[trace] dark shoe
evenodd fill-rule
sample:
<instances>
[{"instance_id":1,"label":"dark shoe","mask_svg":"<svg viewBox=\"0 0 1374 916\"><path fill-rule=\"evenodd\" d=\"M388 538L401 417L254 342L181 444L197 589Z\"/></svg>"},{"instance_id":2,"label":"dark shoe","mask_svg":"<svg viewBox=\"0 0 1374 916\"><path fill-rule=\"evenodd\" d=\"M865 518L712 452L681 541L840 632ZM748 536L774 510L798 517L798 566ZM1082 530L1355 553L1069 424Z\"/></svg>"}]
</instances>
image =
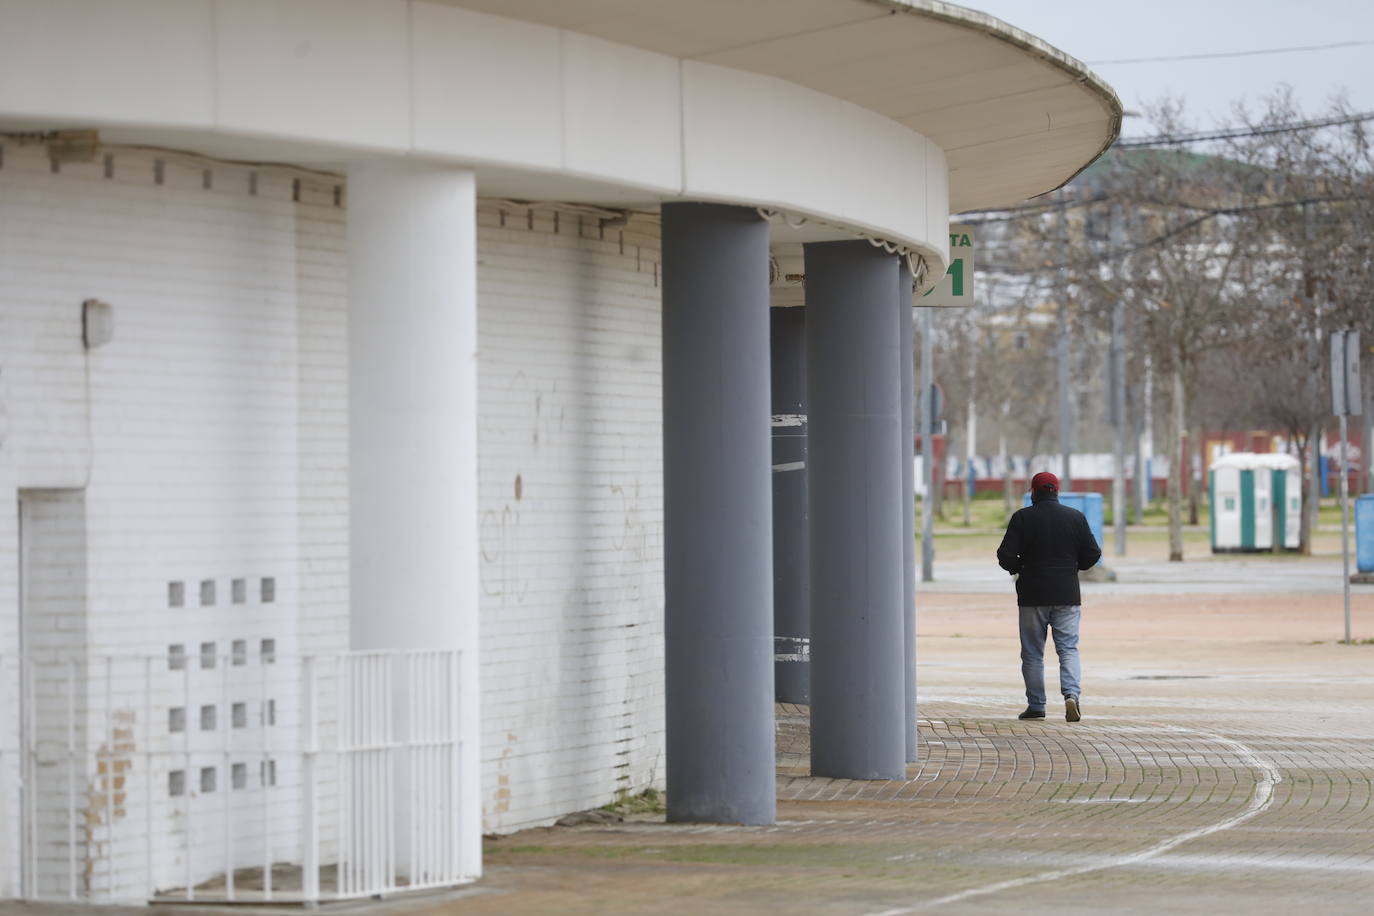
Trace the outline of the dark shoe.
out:
<instances>
[{"instance_id":1,"label":"dark shoe","mask_svg":"<svg viewBox=\"0 0 1374 916\"><path fill-rule=\"evenodd\" d=\"M1028 707L1017 717L1020 719L1041 719L1045 718L1046 714L1044 709L1036 709L1032 707Z\"/></svg>"},{"instance_id":2,"label":"dark shoe","mask_svg":"<svg viewBox=\"0 0 1374 916\"><path fill-rule=\"evenodd\" d=\"M1065 696L1065 717L1067 722L1079 722L1081 717L1078 697L1072 696Z\"/></svg>"}]
</instances>

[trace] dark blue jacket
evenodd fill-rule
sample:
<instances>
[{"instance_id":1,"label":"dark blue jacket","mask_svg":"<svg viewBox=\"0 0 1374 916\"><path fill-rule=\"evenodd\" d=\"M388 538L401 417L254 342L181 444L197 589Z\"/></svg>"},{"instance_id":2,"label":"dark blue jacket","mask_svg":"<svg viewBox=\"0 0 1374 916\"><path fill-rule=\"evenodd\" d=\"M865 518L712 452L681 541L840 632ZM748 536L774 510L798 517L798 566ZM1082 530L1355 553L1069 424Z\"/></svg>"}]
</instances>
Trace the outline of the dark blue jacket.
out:
<instances>
[{"instance_id":1,"label":"dark blue jacket","mask_svg":"<svg viewBox=\"0 0 1374 916\"><path fill-rule=\"evenodd\" d=\"M1101 557L1101 551L1083 514L1077 510L1060 504L1056 495L1046 494L1034 498L1033 504L1014 512L997 553L999 565L1010 573L1019 575L1016 585L1019 606L1044 606L1077 605L1081 603L1078 572L1093 567Z\"/></svg>"}]
</instances>

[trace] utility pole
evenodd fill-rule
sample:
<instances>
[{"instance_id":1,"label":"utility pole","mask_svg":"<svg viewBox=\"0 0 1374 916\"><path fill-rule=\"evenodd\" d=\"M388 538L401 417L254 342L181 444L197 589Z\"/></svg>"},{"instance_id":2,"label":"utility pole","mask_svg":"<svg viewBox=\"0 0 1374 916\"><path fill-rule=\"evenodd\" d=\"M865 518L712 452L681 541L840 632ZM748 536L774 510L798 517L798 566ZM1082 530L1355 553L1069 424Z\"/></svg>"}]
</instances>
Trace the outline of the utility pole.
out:
<instances>
[{"instance_id":1,"label":"utility pole","mask_svg":"<svg viewBox=\"0 0 1374 916\"><path fill-rule=\"evenodd\" d=\"M1111 361L1111 409L1114 437L1114 472L1112 489L1113 515L1115 535L1115 554L1123 557L1126 553L1126 440L1127 424L1126 405L1125 306L1119 289L1112 316ZM1113 248L1118 250L1122 247L1124 232L1120 208L1114 205L1110 212L1109 240ZM1120 271L1114 270L1115 278L1119 280Z\"/></svg>"},{"instance_id":2,"label":"utility pole","mask_svg":"<svg viewBox=\"0 0 1374 916\"><path fill-rule=\"evenodd\" d=\"M1313 423L1310 433L1308 453L1310 464L1307 470L1308 486L1311 495L1307 505L1303 509L1307 516L1308 524L1308 541L1307 550L1310 555L1313 551L1319 524L1319 513L1322 490L1321 453L1325 437L1325 424L1321 422Z\"/></svg>"},{"instance_id":3,"label":"utility pole","mask_svg":"<svg viewBox=\"0 0 1374 916\"><path fill-rule=\"evenodd\" d=\"M1347 463L1347 414L1343 411L1339 417L1339 464L1342 545L1343 575L1344 643L1351 644L1350 581L1348 482Z\"/></svg>"},{"instance_id":4,"label":"utility pole","mask_svg":"<svg viewBox=\"0 0 1374 916\"><path fill-rule=\"evenodd\" d=\"M1133 399L1134 409L1132 413L1133 419L1132 430L1133 434L1131 446L1132 474L1133 483L1130 494L1131 512L1131 523L1142 524L1144 520L1145 500L1144 496L1145 478L1145 461L1143 447L1143 411L1139 399Z\"/></svg>"},{"instance_id":5,"label":"utility pole","mask_svg":"<svg viewBox=\"0 0 1374 916\"><path fill-rule=\"evenodd\" d=\"M1112 319L1111 362L1110 382L1111 411L1114 436L1114 450L1112 498L1116 556L1126 555L1126 506L1125 489L1126 467L1126 432L1127 426L1125 388L1125 322L1124 303L1118 300L1114 305Z\"/></svg>"},{"instance_id":6,"label":"utility pole","mask_svg":"<svg viewBox=\"0 0 1374 916\"><path fill-rule=\"evenodd\" d=\"M1354 330L1332 332L1330 340L1332 406L1339 419L1339 463L1338 467L1341 517L1343 572L1344 642L1349 645L1352 641L1350 603L1349 534L1348 428L1347 419L1348 415L1360 415L1363 407L1360 380L1360 333Z\"/></svg>"},{"instance_id":7,"label":"utility pole","mask_svg":"<svg viewBox=\"0 0 1374 916\"><path fill-rule=\"evenodd\" d=\"M976 454L977 419L976 407L977 383L977 350L975 346L970 360L969 381L969 397L967 408L965 463L965 474L962 482L964 491L964 525L971 526L971 507L976 481L974 466Z\"/></svg>"},{"instance_id":8,"label":"utility pole","mask_svg":"<svg viewBox=\"0 0 1374 916\"><path fill-rule=\"evenodd\" d=\"M1001 405L999 431L999 454L1002 467L1003 481L1003 492L1004 510L1009 513L1012 511L1015 498L1013 488L1013 476L1012 460L1008 451L1005 431L1007 427L1010 410L1010 403L1004 400Z\"/></svg>"},{"instance_id":9,"label":"utility pole","mask_svg":"<svg viewBox=\"0 0 1374 916\"><path fill-rule=\"evenodd\" d=\"M1182 534L1182 485L1185 478L1187 459L1182 445L1185 421L1185 386L1182 365L1183 356L1181 346L1175 341L1171 371L1172 392L1171 401L1170 446L1168 492L1169 532L1169 562L1180 562L1184 561L1184 544Z\"/></svg>"},{"instance_id":10,"label":"utility pole","mask_svg":"<svg viewBox=\"0 0 1374 916\"><path fill-rule=\"evenodd\" d=\"M921 355L920 374L921 378L920 399L922 450L925 492L922 502L922 582L933 582L934 545L933 540L933 504L936 475L934 452L935 404L932 361L933 357L932 333L933 329L933 313L930 307L920 308L921 318Z\"/></svg>"},{"instance_id":11,"label":"utility pole","mask_svg":"<svg viewBox=\"0 0 1374 916\"><path fill-rule=\"evenodd\" d=\"M1152 458L1153 454L1152 427L1153 408L1152 401L1152 366L1150 354L1145 354L1144 359L1144 371L1143 394L1137 414L1136 470L1135 477L1136 481L1134 497L1137 521L1143 523L1145 511L1149 504L1152 488Z\"/></svg>"},{"instance_id":12,"label":"utility pole","mask_svg":"<svg viewBox=\"0 0 1374 916\"><path fill-rule=\"evenodd\" d=\"M1071 456L1073 449L1073 420L1070 385L1071 343L1069 329L1067 300L1068 294L1067 272L1062 267L1058 272L1058 354L1059 430L1061 461L1060 492L1071 490ZM1061 244L1061 253L1067 250L1067 227L1065 211L1065 192L1062 188L1058 193L1058 225Z\"/></svg>"},{"instance_id":13,"label":"utility pole","mask_svg":"<svg viewBox=\"0 0 1374 916\"><path fill-rule=\"evenodd\" d=\"M1058 355L1059 431L1061 462L1060 485L1061 491L1071 490L1071 471L1070 462L1073 449L1073 417L1070 378L1071 345L1067 325L1067 305L1061 302L1058 309L1059 338L1058 343Z\"/></svg>"}]
</instances>

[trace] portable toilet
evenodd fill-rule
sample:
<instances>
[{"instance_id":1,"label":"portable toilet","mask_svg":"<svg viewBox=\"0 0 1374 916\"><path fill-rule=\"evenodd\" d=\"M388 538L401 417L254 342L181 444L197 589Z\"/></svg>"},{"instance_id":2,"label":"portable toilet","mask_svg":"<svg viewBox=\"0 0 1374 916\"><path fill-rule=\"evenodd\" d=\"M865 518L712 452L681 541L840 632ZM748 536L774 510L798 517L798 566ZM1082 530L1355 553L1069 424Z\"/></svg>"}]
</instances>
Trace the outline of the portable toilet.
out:
<instances>
[{"instance_id":1,"label":"portable toilet","mask_svg":"<svg viewBox=\"0 0 1374 916\"><path fill-rule=\"evenodd\" d=\"M1283 454L1262 454L1241 452L1225 455L1213 462L1209 471L1209 488L1211 511L1211 544L1213 553L1263 551L1273 550L1276 535L1281 549L1298 549L1301 506L1300 467L1296 458Z\"/></svg>"},{"instance_id":2,"label":"portable toilet","mask_svg":"<svg viewBox=\"0 0 1374 916\"><path fill-rule=\"evenodd\" d=\"M1285 453L1261 453L1256 456L1262 466L1269 470L1271 478L1271 499L1273 506L1272 518L1277 526L1277 539L1281 549L1298 551L1300 544L1302 501L1301 465L1296 457Z\"/></svg>"},{"instance_id":3,"label":"portable toilet","mask_svg":"<svg viewBox=\"0 0 1374 916\"><path fill-rule=\"evenodd\" d=\"M1363 494L1356 499L1354 513L1355 519L1357 571L1361 574L1374 574L1374 494Z\"/></svg>"}]
</instances>

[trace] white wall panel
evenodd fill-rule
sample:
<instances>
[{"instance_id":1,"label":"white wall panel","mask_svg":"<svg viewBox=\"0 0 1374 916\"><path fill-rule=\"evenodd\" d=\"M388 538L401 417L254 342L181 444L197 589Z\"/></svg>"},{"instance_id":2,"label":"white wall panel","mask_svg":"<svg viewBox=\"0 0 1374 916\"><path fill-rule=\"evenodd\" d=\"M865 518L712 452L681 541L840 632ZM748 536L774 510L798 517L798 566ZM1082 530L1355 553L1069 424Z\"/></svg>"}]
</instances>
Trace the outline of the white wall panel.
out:
<instances>
[{"instance_id":1,"label":"white wall panel","mask_svg":"<svg viewBox=\"0 0 1374 916\"><path fill-rule=\"evenodd\" d=\"M6 710L17 709L21 693L19 667L14 660L19 644L19 550L17 488L14 484L7 449L2 446L6 426L4 418L6 389L3 373L0 373L0 498L5 501L6 511L0 512L0 700ZM18 898L22 837L21 767L19 754L6 754L0 761L0 899ZM7 714L0 718L0 747L17 748L22 744L19 715Z\"/></svg>"},{"instance_id":2,"label":"white wall panel","mask_svg":"<svg viewBox=\"0 0 1374 916\"><path fill-rule=\"evenodd\" d=\"M843 206L846 176L835 173L840 163L839 144L845 142L826 129L842 111L843 102L774 78L747 74L724 67L690 62L683 65L683 99L685 144L684 195L729 198L743 195L772 206L797 206L800 189L805 188L808 201L817 208L837 213Z\"/></svg>"},{"instance_id":3,"label":"white wall panel","mask_svg":"<svg viewBox=\"0 0 1374 916\"><path fill-rule=\"evenodd\" d=\"M838 168L831 180L842 184L843 200L836 212L849 223L866 228L880 236L894 228L907 238L921 239L930 208L926 176L928 139L894 121L856 105L842 102L834 127L839 135Z\"/></svg>"},{"instance_id":4,"label":"white wall panel","mask_svg":"<svg viewBox=\"0 0 1374 916\"><path fill-rule=\"evenodd\" d=\"M25 0L0 0L0 109L10 114L120 122L166 122L203 127L212 123L213 36L210 0L45 0L40 4Z\"/></svg>"},{"instance_id":5,"label":"white wall panel","mask_svg":"<svg viewBox=\"0 0 1374 916\"><path fill-rule=\"evenodd\" d=\"M345 215L330 183L263 170L251 195L246 169L206 164L211 177L193 163L166 161L159 186L150 154L116 152L110 178L98 162L52 172L41 150L5 144L0 178L0 416L5 417L0 462L0 495L49 479L47 468L63 467L67 486L90 481L87 496L89 651L164 654L181 645L195 665L203 641L225 655L239 638L256 657L262 638L275 639L278 653L335 651L347 647L348 609ZM598 219L547 210L502 212L486 203L479 210L479 495L483 708L482 793L487 830L512 830L608 802L622 789L637 790L663 779L661 406L658 242L651 220L604 232ZM0 613L0 652L13 649L16 543L12 514L0 514ZM115 312L115 340L90 354L89 401L77 306L89 294L110 301ZM170 854L185 835L169 811L155 814L156 855ZM277 812L285 850L293 812L284 803ZM169 607L168 584L182 582L186 603ZM217 601L200 605L200 581L214 581ZM275 601L260 599L264 575L276 581ZM230 600L237 578L247 580L245 603ZM169 858L164 875L169 884L180 878ZM203 829L198 844L219 842Z\"/></svg>"},{"instance_id":6,"label":"white wall panel","mask_svg":"<svg viewBox=\"0 0 1374 916\"><path fill-rule=\"evenodd\" d=\"M212 152L232 158L309 160L333 168L369 152L386 151L478 166L479 194L486 165L510 197L615 202L693 198L783 207L834 224L910 244L927 245L934 194L927 189L930 154L924 137L868 109L772 76L694 62L587 35L415 0L114 0L99 4L67 0L0 0L0 118L27 129L122 126L119 140ZM1016 150L970 152L972 160L1006 161ZM527 177L538 193L521 194L521 177Z\"/></svg>"},{"instance_id":7,"label":"white wall panel","mask_svg":"<svg viewBox=\"0 0 1374 916\"><path fill-rule=\"evenodd\" d=\"M229 721L216 670L201 672L197 660L208 643L223 669L237 639L255 659L268 639L281 655L339 647L346 628L346 552L332 537L347 517L342 477L343 421L338 398L343 306L341 277L342 210L335 206L333 188L262 171L251 195L245 169L166 161L158 184L151 154L116 152L108 177L100 162L52 171L41 150L6 146L0 175L0 250L7 259L0 273L0 358L5 380L3 411L10 419L0 460L19 462L2 473L11 506L17 487L85 487L85 618L71 642L97 655L167 657L169 646L180 646L194 667L194 704L217 706L218 737ZM167 792L167 760L158 757L151 775L140 756L132 772L139 787L151 777L159 791L151 817L162 884L180 877L170 857L187 834ZM89 353L81 348L79 302L89 295L106 300L115 310L114 340ZM123 665L112 689L143 730L141 685L128 680L141 666ZM293 802L281 797L271 812L284 848L294 842ZM140 879L143 847L124 842L117 853L131 883ZM205 862L224 862L212 852L221 835L203 830L196 842ZM272 694L285 717L296 705L291 687ZM257 723L260 697L235 691L229 700L250 703ZM262 810L261 794L248 790L235 800ZM52 482L53 465L73 470L72 479ZM127 815L143 823L142 790ZM13 582L2 577L2 610L14 593ZM178 606L169 599L169 585L179 583L185 598ZM8 527L0 538L0 554L13 556ZM250 730L235 736L247 764ZM48 423L52 413L78 416L79 422ZM158 688L172 676L160 660ZM149 724L165 740L166 718ZM263 579L272 579L274 595L263 597ZM142 893L145 887L121 884L124 893Z\"/></svg>"},{"instance_id":8,"label":"white wall panel","mask_svg":"<svg viewBox=\"0 0 1374 916\"><path fill-rule=\"evenodd\" d=\"M773 77L755 75L715 65L687 62L683 64L684 94L684 196L721 200L748 199L767 205L823 214L839 222L850 222L925 243L929 229L927 182L928 140L894 122L854 105Z\"/></svg>"},{"instance_id":9,"label":"white wall panel","mask_svg":"<svg viewBox=\"0 0 1374 916\"><path fill-rule=\"evenodd\" d=\"M927 154L925 175L928 205L927 214L928 225L927 232L932 245L936 246L944 260L948 262L948 228L950 220L949 174L944 151L932 141L927 141Z\"/></svg>"},{"instance_id":10,"label":"white wall panel","mask_svg":"<svg viewBox=\"0 0 1374 916\"><path fill-rule=\"evenodd\" d=\"M412 9L415 131L415 149L422 151L462 150L471 158L557 169L563 164L561 33L556 29L450 7L417 2Z\"/></svg>"},{"instance_id":11,"label":"white wall panel","mask_svg":"<svg viewBox=\"0 0 1374 916\"><path fill-rule=\"evenodd\" d=\"M622 182L672 193L681 188L682 170L679 60L571 32L562 32L564 167L571 172L599 176L614 176Z\"/></svg>"},{"instance_id":12,"label":"white wall panel","mask_svg":"<svg viewBox=\"0 0 1374 916\"><path fill-rule=\"evenodd\" d=\"M410 146L410 94L409 5L401 0L215 0L215 23L217 78L216 110L219 127L376 148L405 149Z\"/></svg>"},{"instance_id":13,"label":"white wall panel","mask_svg":"<svg viewBox=\"0 0 1374 916\"><path fill-rule=\"evenodd\" d=\"M550 821L563 813L602 805L620 789L637 790L663 779L661 359L657 243L617 232L602 240L598 222L548 211L496 213L489 208L479 211L480 477L482 587L484 811L487 830L505 831Z\"/></svg>"}]
</instances>

